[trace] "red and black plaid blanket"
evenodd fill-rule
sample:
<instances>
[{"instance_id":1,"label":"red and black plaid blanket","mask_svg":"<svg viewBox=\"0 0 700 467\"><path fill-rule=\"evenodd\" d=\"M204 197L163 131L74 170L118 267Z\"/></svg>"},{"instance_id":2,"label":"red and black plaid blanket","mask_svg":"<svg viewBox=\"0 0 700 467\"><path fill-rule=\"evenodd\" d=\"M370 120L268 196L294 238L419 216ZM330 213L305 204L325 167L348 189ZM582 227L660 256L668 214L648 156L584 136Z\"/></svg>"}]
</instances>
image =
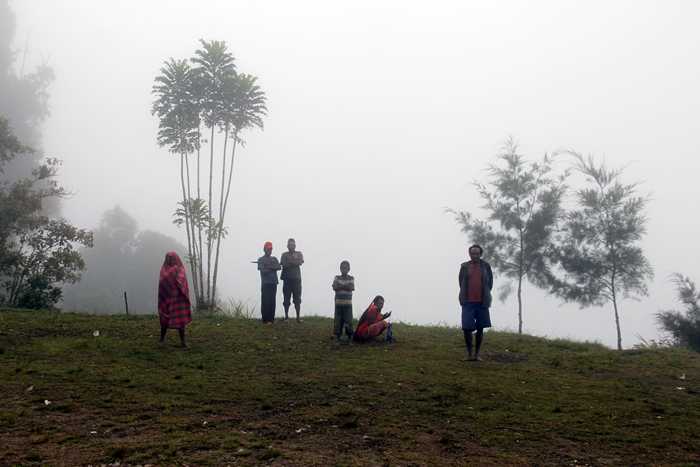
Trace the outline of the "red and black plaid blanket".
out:
<instances>
[{"instance_id":1,"label":"red and black plaid blanket","mask_svg":"<svg viewBox=\"0 0 700 467\"><path fill-rule=\"evenodd\" d=\"M160 271L158 295L158 308L161 326L171 328L183 328L192 321L191 314L191 305L189 297L189 289L184 265L176 252L168 252Z\"/></svg>"}]
</instances>

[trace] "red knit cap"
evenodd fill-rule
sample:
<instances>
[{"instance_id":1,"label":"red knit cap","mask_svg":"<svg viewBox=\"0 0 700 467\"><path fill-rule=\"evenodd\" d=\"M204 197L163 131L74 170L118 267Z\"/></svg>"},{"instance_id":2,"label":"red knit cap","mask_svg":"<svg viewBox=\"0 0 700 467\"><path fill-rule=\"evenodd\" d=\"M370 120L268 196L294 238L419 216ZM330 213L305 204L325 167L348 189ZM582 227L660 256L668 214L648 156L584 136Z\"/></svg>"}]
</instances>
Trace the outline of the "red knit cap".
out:
<instances>
[{"instance_id":1,"label":"red knit cap","mask_svg":"<svg viewBox=\"0 0 700 467\"><path fill-rule=\"evenodd\" d=\"M264 243L264 249L268 249L268 248L272 249L273 247L272 242L268 241Z\"/></svg>"}]
</instances>

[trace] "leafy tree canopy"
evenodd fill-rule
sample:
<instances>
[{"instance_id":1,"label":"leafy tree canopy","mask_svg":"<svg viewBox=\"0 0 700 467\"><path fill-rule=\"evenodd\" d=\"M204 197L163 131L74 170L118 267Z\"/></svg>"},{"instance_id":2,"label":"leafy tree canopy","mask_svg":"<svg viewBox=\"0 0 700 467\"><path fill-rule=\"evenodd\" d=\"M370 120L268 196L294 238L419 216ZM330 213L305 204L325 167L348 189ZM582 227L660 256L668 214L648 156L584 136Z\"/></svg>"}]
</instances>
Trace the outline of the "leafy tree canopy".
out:
<instances>
[{"instance_id":1,"label":"leafy tree canopy","mask_svg":"<svg viewBox=\"0 0 700 467\"><path fill-rule=\"evenodd\" d=\"M61 284L77 282L84 267L82 256L73 248L75 244L92 246L92 236L90 232L76 228L63 219L53 219L46 215L44 208L47 201L64 196L66 192L55 179L60 162L56 159L46 159L32 171L31 176L17 180L8 180L3 170L8 162L33 151L20 143L10 129L7 119L0 117L0 219L0 304L7 306L33 308L52 308L61 298Z\"/></svg>"}]
</instances>

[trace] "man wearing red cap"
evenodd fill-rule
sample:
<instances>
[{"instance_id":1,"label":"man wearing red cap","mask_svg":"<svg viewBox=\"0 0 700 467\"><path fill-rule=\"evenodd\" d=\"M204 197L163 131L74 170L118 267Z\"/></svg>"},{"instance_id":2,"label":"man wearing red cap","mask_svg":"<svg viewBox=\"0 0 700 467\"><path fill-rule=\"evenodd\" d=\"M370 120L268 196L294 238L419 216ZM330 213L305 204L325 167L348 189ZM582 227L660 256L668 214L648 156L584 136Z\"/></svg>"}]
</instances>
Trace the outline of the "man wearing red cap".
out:
<instances>
[{"instance_id":1,"label":"man wearing red cap","mask_svg":"<svg viewBox=\"0 0 700 467\"><path fill-rule=\"evenodd\" d=\"M282 268L277 258L271 255L273 247L271 242L267 241L264 245L264 255L259 258L257 263L261 278L261 308L262 322L270 324L274 321L276 305L276 296L278 280L277 271Z\"/></svg>"}]
</instances>

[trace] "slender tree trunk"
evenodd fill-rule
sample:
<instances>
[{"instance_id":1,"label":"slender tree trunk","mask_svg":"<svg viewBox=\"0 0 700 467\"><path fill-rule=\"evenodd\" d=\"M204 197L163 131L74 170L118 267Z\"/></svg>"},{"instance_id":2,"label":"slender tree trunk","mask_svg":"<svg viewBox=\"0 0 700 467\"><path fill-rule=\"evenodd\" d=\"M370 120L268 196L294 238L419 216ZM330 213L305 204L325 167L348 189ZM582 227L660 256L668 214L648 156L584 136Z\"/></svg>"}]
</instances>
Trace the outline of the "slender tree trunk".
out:
<instances>
[{"instance_id":1,"label":"slender tree trunk","mask_svg":"<svg viewBox=\"0 0 700 467\"><path fill-rule=\"evenodd\" d=\"M190 265L191 271L194 271L196 267L196 262L193 257L192 244L190 230L190 225L191 219L189 207L189 202L186 196L185 180L184 173L184 167L185 155L181 153L180 168L181 187L183 202L183 208L185 212L185 217L187 236L188 258ZM197 294L198 286L196 278L193 277L193 285L195 292L195 297Z\"/></svg>"},{"instance_id":2,"label":"slender tree trunk","mask_svg":"<svg viewBox=\"0 0 700 467\"><path fill-rule=\"evenodd\" d=\"M17 290L19 286L20 276L20 274L16 272L11 285L10 287L10 291L8 300L8 304L13 307L16 306L16 300Z\"/></svg>"},{"instance_id":3,"label":"slender tree trunk","mask_svg":"<svg viewBox=\"0 0 700 467\"><path fill-rule=\"evenodd\" d=\"M13 278L11 286L10 284L9 302L8 302L11 307L16 305L17 296L20 284L24 275L24 270L19 273L19 269L15 267L12 276ZM17 257L21 258L23 253L23 246L20 244L19 248L18 248L16 253Z\"/></svg>"},{"instance_id":4,"label":"slender tree trunk","mask_svg":"<svg viewBox=\"0 0 700 467\"><path fill-rule=\"evenodd\" d=\"M27 268L24 268L18 276L13 288L11 295L12 299L11 300L11 306L15 307L18 305L18 301L24 280L27 274Z\"/></svg>"},{"instance_id":5,"label":"slender tree trunk","mask_svg":"<svg viewBox=\"0 0 700 467\"><path fill-rule=\"evenodd\" d=\"M223 209L222 214L222 219L225 217L227 209L227 205L229 198L231 186L235 157L235 151L237 147L237 136L238 130L236 130L233 137L234 139L231 155L229 178L228 179L227 188L225 196Z\"/></svg>"},{"instance_id":6,"label":"slender tree trunk","mask_svg":"<svg viewBox=\"0 0 700 467\"><path fill-rule=\"evenodd\" d=\"M618 309L616 300L617 299L613 298L613 303L615 316L615 320L617 332L617 348L618 350L622 350L622 342L620 324Z\"/></svg>"},{"instance_id":7,"label":"slender tree trunk","mask_svg":"<svg viewBox=\"0 0 700 467\"><path fill-rule=\"evenodd\" d=\"M199 260L200 256L197 250L196 238L195 234L194 221L192 213L192 205L190 173L188 158L185 157L186 182L187 190L187 207L189 216L189 226L192 246L191 250L192 264L191 266L192 278L194 286L195 296L195 309L197 309L199 304L198 302L199 298L199 279L197 270L199 266Z\"/></svg>"},{"instance_id":8,"label":"slender tree trunk","mask_svg":"<svg viewBox=\"0 0 700 467\"><path fill-rule=\"evenodd\" d=\"M224 193L224 188L226 180L226 157L227 143L229 131L229 126L227 123L225 129L222 167L219 207L219 221L217 227L217 233L213 275L212 284L212 296L215 301L216 299L216 290L218 271L221 237L223 230L223 224L224 220L223 215Z\"/></svg>"},{"instance_id":9,"label":"slender tree trunk","mask_svg":"<svg viewBox=\"0 0 700 467\"><path fill-rule=\"evenodd\" d=\"M202 228L201 222L197 222L199 252L199 260L198 269L200 289L200 295L198 298L198 302L203 305L204 302L204 292L203 287L204 287L203 264L203 251ZM201 201L201 193L200 189L201 185L200 171L201 149L200 147L201 143L201 122L198 126L198 142L199 142L197 150L197 199Z\"/></svg>"},{"instance_id":10,"label":"slender tree trunk","mask_svg":"<svg viewBox=\"0 0 700 467\"><path fill-rule=\"evenodd\" d=\"M522 334L523 325L522 310L522 287L524 267L524 245L523 238L524 234L521 228L520 233L520 242L519 263L518 286L517 294L518 300L518 316L519 322L518 333Z\"/></svg>"},{"instance_id":11,"label":"slender tree trunk","mask_svg":"<svg viewBox=\"0 0 700 467\"><path fill-rule=\"evenodd\" d=\"M208 228L207 235L207 302L209 311L213 311L213 306L211 294L211 269L212 237L212 230L213 226L211 225L212 211L212 199L213 177L214 145L214 135L215 125L213 124L211 129L210 150L209 182L208 205L208 215L207 224Z\"/></svg>"},{"instance_id":12,"label":"slender tree trunk","mask_svg":"<svg viewBox=\"0 0 700 467\"><path fill-rule=\"evenodd\" d=\"M227 123L225 130L223 154L222 171L221 177L220 196L219 211L219 215L220 221L222 216L223 206L224 188L226 180L225 181L226 171L226 157L227 143L229 131L229 127Z\"/></svg>"},{"instance_id":13,"label":"slender tree trunk","mask_svg":"<svg viewBox=\"0 0 700 467\"><path fill-rule=\"evenodd\" d=\"M518 304L518 315L519 321L518 334L522 334L523 323L522 314L522 276L520 276L518 280L518 288L517 292Z\"/></svg>"},{"instance_id":14,"label":"slender tree trunk","mask_svg":"<svg viewBox=\"0 0 700 467\"><path fill-rule=\"evenodd\" d=\"M614 310L615 321L617 334L617 348L620 352L622 349L622 342L620 324L619 313L617 303L616 291L615 280L615 270L613 269L611 280L611 294Z\"/></svg>"}]
</instances>

